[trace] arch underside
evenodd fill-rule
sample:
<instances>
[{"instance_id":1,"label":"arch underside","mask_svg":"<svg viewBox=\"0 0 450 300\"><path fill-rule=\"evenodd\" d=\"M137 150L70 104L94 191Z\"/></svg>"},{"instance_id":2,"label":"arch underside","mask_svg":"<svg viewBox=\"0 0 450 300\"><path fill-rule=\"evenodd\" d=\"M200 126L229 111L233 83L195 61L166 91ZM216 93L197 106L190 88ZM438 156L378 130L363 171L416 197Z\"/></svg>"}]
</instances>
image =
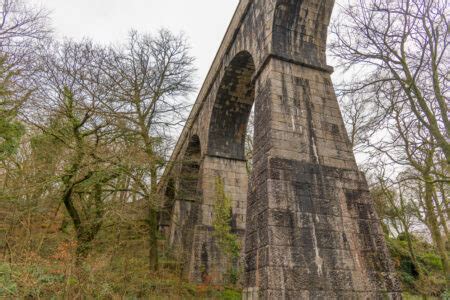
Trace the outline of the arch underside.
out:
<instances>
[{"instance_id":1,"label":"arch underside","mask_svg":"<svg viewBox=\"0 0 450 300\"><path fill-rule=\"evenodd\" d=\"M278 0L275 7L273 26L273 52L286 58L313 66L326 68L326 47L328 26L335 0Z\"/></svg>"},{"instance_id":2,"label":"arch underside","mask_svg":"<svg viewBox=\"0 0 450 300\"><path fill-rule=\"evenodd\" d=\"M208 141L206 153L204 154L201 169L201 173L203 177L202 203L199 209L198 218L198 223L194 230L194 237L192 241L191 249L190 279L199 282L211 281L218 283L226 281L226 274L230 268L238 269L239 260L230 261L227 253L221 249L213 232L216 219L215 211L219 197L223 192L230 201L230 226L237 239L243 244L244 238L246 202L248 183L248 177L245 160L245 143L248 121L254 101L254 85L252 81L252 77L255 71L255 67L252 56L247 52L240 52L234 57L225 70L214 100L214 105L211 111L209 126L207 133Z\"/></svg>"},{"instance_id":3,"label":"arch underside","mask_svg":"<svg viewBox=\"0 0 450 300\"><path fill-rule=\"evenodd\" d=\"M168 208L171 213L171 221L170 244L173 249L177 249L176 257L185 265L189 263L189 255L191 248L195 227L199 222L199 210L202 202L201 179L201 144L198 135L193 135L188 144L183 159L179 162L181 167L177 179L177 187L174 191L170 191L175 198L172 202L172 207Z\"/></svg>"},{"instance_id":4,"label":"arch underside","mask_svg":"<svg viewBox=\"0 0 450 300\"><path fill-rule=\"evenodd\" d=\"M239 52L227 67L219 88L211 117L208 135L208 154L214 156L240 160L245 160L245 143L248 121L254 101L254 85L252 82L252 76L255 72L255 66L251 55L247 52Z\"/></svg>"}]
</instances>

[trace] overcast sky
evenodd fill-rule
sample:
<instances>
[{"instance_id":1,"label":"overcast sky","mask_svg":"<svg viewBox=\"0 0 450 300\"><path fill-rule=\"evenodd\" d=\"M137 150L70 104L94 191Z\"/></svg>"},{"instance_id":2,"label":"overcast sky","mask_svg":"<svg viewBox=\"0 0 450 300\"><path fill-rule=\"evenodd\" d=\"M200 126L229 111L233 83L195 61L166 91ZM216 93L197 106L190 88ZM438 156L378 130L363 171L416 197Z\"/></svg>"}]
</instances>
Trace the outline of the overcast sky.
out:
<instances>
[{"instance_id":1,"label":"overcast sky","mask_svg":"<svg viewBox=\"0 0 450 300\"><path fill-rule=\"evenodd\" d=\"M237 5L240 0L29 0L32 4L46 7L51 13L52 25L58 38L69 37L77 39L88 37L97 42L108 44L123 41L130 29L135 29L141 32L154 32L160 28L167 28L174 32L184 32L188 39L192 48L191 54L196 58L196 66L198 70L196 77L197 86L200 87L207 73Z\"/></svg>"},{"instance_id":2,"label":"overcast sky","mask_svg":"<svg viewBox=\"0 0 450 300\"><path fill-rule=\"evenodd\" d=\"M176 33L183 32L188 39L192 48L191 53L196 59L195 65L198 70L195 77L198 89L200 88L209 69L234 12L240 0L29 0L33 5L46 7L51 13L52 26L58 38L68 37L76 39L87 37L97 42L105 44L120 42L125 40L130 29L135 29L141 32L154 32L161 28L166 28ZM197 96L196 92L190 98L193 104ZM336 0L337 4L346 0Z\"/></svg>"},{"instance_id":3,"label":"overcast sky","mask_svg":"<svg viewBox=\"0 0 450 300\"><path fill-rule=\"evenodd\" d=\"M189 41L192 48L191 54L196 58L196 66L198 70L196 76L198 88L202 84L238 3L238 0L30 0L32 4L45 6L51 13L52 25L58 38L67 37L78 39L88 37L97 42L104 43L119 42L125 39L130 29L135 29L141 32L154 32L160 28L167 28L176 33L184 32Z\"/></svg>"}]
</instances>

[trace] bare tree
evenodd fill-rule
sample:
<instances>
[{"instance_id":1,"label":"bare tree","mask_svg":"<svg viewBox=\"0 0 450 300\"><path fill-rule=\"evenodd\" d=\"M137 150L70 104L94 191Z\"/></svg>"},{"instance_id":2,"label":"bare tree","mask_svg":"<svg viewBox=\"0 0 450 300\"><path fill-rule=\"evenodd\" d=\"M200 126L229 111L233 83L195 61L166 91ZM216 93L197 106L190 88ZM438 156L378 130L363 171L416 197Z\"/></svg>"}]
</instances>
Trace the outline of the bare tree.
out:
<instances>
[{"instance_id":1,"label":"bare tree","mask_svg":"<svg viewBox=\"0 0 450 300\"><path fill-rule=\"evenodd\" d=\"M110 117L114 119L116 128L121 132L130 146L134 151L134 156L143 158L130 163L129 175L148 205L148 216L150 247L150 268L155 271L158 267L157 237L158 231L158 213L162 204L157 194L158 173L165 165L168 143L175 130L184 122L186 110L191 105L185 101L185 97L193 88L192 76L194 71L192 64L194 59L188 55L189 48L183 36L176 36L166 30L161 30L154 36L142 34L132 31L126 44L110 48L99 67L108 77L108 88L114 93L109 100L103 103L104 109Z\"/></svg>"},{"instance_id":2,"label":"bare tree","mask_svg":"<svg viewBox=\"0 0 450 300\"><path fill-rule=\"evenodd\" d=\"M111 144L113 136L108 119L99 113L99 106L110 94L102 83L103 77L101 71L94 67L95 60L99 57L102 50L88 41L78 43L70 41L62 43L55 42L42 48L36 65L37 71L34 77L35 90L26 112L27 122L41 130L43 134L53 146L59 148L58 167L54 176L54 184L60 188L60 198L66 209L73 223L78 243L77 256L79 263L87 255L90 249L90 244L101 228L105 211L105 203L107 196L104 190L106 184L119 175L120 171L114 162L116 155Z\"/></svg>"},{"instance_id":3,"label":"bare tree","mask_svg":"<svg viewBox=\"0 0 450 300\"><path fill-rule=\"evenodd\" d=\"M355 72L355 76L343 84L342 92L344 105L344 115L348 116L351 139L368 155L368 160L377 163L389 164L390 174L386 176L395 182L399 180L398 174L412 167L411 178L401 179L423 182L423 196L420 203L425 215L423 221L429 230L444 267L444 271L449 274L448 255L445 244L448 237L442 206L447 205L444 209L448 209L447 201L436 201L436 183L441 182L449 182L448 165L450 161L448 107L449 86L447 69L450 59L448 48L448 0L409 0L403 1L373 0L369 1L355 0L341 10L341 14L332 28L333 40L331 46L333 54L339 59L345 70Z\"/></svg>"},{"instance_id":4,"label":"bare tree","mask_svg":"<svg viewBox=\"0 0 450 300\"><path fill-rule=\"evenodd\" d=\"M21 0L0 0L0 48L2 52L7 54L12 63L18 63L22 60L32 58L33 47L36 43L48 38L50 31L48 25L48 13L45 9L34 7Z\"/></svg>"},{"instance_id":5,"label":"bare tree","mask_svg":"<svg viewBox=\"0 0 450 300\"><path fill-rule=\"evenodd\" d=\"M339 99L342 110L344 122L347 129L352 148L357 152L362 152L366 149L365 145L375 132L374 128L380 120L383 115L379 110L381 109L372 102L367 101L356 94L346 94L338 98Z\"/></svg>"},{"instance_id":6,"label":"bare tree","mask_svg":"<svg viewBox=\"0 0 450 300\"><path fill-rule=\"evenodd\" d=\"M47 13L41 9L40 10L29 7L19 0L2 0L0 3L0 129L0 159L13 151L17 148L18 142L24 131L23 126L15 119L22 105L29 97L31 91L27 83L28 75L31 70L26 63L33 57L29 54L33 53L32 44L37 42L47 37L49 32L46 25L47 17Z\"/></svg>"},{"instance_id":7,"label":"bare tree","mask_svg":"<svg viewBox=\"0 0 450 300\"><path fill-rule=\"evenodd\" d=\"M372 188L372 195L374 196L380 216L386 218L389 230L391 226L396 230L396 235L392 235L393 237L404 234L412 261L419 275L422 275L422 271L418 262L412 240L412 228L415 224L414 215L412 212L414 209L411 202L408 198L408 186L402 181L394 181L387 179L384 173L386 171L381 167L377 176L375 185Z\"/></svg>"},{"instance_id":8,"label":"bare tree","mask_svg":"<svg viewBox=\"0 0 450 300\"><path fill-rule=\"evenodd\" d=\"M449 142L450 124L448 117L448 102L450 90L448 67L450 60L449 42L448 1L444 0L373 0L369 1L355 0L342 9L341 14L332 28L333 38L331 49L334 56L338 58L345 67L359 73L346 87L345 92L353 94L358 93L362 99L378 94L380 99L386 89L394 89L402 104L407 106L414 116L433 138L438 147L443 151L448 164L450 160L450 146Z\"/></svg>"},{"instance_id":9,"label":"bare tree","mask_svg":"<svg viewBox=\"0 0 450 300\"><path fill-rule=\"evenodd\" d=\"M48 25L49 13L43 8L30 5L28 1L20 0L0 0L0 59L3 59L2 67L15 74L15 84L24 91L28 91L28 83L27 79L35 69L31 67L35 60L35 50L39 43L43 43L46 40L50 39L51 31Z\"/></svg>"},{"instance_id":10,"label":"bare tree","mask_svg":"<svg viewBox=\"0 0 450 300\"><path fill-rule=\"evenodd\" d=\"M382 176L378 176L378 182L391 181L400 185L400 181L420 181L423 185L423 196L421 200L424 215L423 222L427 227L443 262L444 270L448 273L448 257L445 245L448 238L448 231L446 223L442 221L442 204L436 200L436 184L441 181L448 182L448 174L446 170L435 171L436 166L440 163L439 149L432 136L428 135L427 129L414 117L414 113L402 101L402 94L396 94L396 89L386 90L381 94L382 98L378 95L373 96L373 101L385 110L387 105L389 115L382 118L373 118L360 128L362 133L369 137L364 140L364 150L369 157L368 161L376 165L388 165L389 173L384 170ZM406 227L402 215L397 212L395 217ZM397 189L401 195L401 186ZM401 178L398 173L402 174Z\"/></svg>"}]
</instances>

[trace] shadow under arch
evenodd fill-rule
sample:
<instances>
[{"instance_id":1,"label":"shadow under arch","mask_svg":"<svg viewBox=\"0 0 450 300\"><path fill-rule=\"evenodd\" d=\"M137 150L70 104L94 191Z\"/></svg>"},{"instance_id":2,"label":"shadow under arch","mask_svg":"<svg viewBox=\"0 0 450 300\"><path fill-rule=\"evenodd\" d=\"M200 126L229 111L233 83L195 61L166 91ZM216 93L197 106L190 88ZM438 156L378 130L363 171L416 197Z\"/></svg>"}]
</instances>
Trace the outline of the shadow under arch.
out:
<instances>
[{"instance_id":1,"label":"shadow under arch","mask_svg":"<svg viewBox=\"0 0 450 300\"><path fill-rule=\"evenodd\" d=\"M170 246L174 249L178 249L179 253L175 254L185 267L189 260L189 252L191 248L195 226L198 225L200 208L202 203L201 178L201 157L202 159L201 143L198 135L193 135L190 139L184 154L182 161L178 162L181 164L175 192L173 195L175 198L174 204L171 210Z\"/></svg>"},{"instance_id":2,"label":"shadow under arch","mask_svg":"<svg viewBox=\"0 0 450 300\"><path fill-rule=\"evenodd\" d=\"M164 194L164 204L162 212L160 214L160 218L159 223L162 230L166 227L170 226L170 219L174 212L174 207L177 200L186 201L197 201L201 199L201 191L199 185L200 171L201 149L200 140L197 135L193 135L191 138L184 155L184 159L180 162L181 164L180 173L177 179L170 177L167 183Z\"/></svg>"},{"instance_id":3,"label":"shadow under arch","mask_svg":"<svg viewBox=\"0 0 450 300\"><path fill-rule=\"evenodd\" d=\"M214 235L207 231L215 231L214 224L217 216L215 209L223 194L231 202L230 213L231 217L229 223L231 232L235 234L241 245L244 243L249 173L246 157L246 143L249 121L255 100L255 86L253 79L255 72L255 65L252 55L245 50L236 55L225 69L218 88L214 104L211 111L208 135L207 149L203 165L205 177L205 204L202 208L206 217L202 222L210 228L199 234L199 245L195 251L195 258L198 263L193 269L194 278L201 282L209 281L219 283L238 279L233 277L229 274L237 274L240 269L241 260L220 245ZM244 250L242 246L240 255L243 255Z\"/></svg>"},{"instance_id":4,"label":"shadow under arch","mask_svg":"<svg viewBox=\"0 0 450 300\"><path fill-rule=\"evenodd\" d=\"M184 158L182 164L179 181L179 187L177 197L178 199L186 201L197 201L201 200L201 192L199 184L200 174L201 150L201 144L198 135L193 135L190 139L189 143L185 152Z\"/></svg>"},{"instance_id":5,"label":"shadow under arch","mask_svg":"<svg viewBox=\"0 0 450 300\"><path fill-rule=\"evenodd\" d=\"M212 112L210 122L208 142L208 154L212 156L241 160L245 160L245 141L248 122L254 101L255 95L255 87L252 78L255 71L255 63L250 53L246 51L242 51L237 54L226 69L218 91Z\"/></svg>"},{"instance_id":6,"label":"shadow under arch","mask_svg":"<svg viewBox=\"0 0 450 300\"><path fill-rule=\"evenodd\" d=\"M169 233L171 222L171 217L173 212L173 208L175 203L176 190L174 178L170 177L168 181L165 189L164 196L164 200L163 207L159 215L159 219L158 223L159 225L159 229L162 234L167 237Z\"/></svg>"}]
</instances>

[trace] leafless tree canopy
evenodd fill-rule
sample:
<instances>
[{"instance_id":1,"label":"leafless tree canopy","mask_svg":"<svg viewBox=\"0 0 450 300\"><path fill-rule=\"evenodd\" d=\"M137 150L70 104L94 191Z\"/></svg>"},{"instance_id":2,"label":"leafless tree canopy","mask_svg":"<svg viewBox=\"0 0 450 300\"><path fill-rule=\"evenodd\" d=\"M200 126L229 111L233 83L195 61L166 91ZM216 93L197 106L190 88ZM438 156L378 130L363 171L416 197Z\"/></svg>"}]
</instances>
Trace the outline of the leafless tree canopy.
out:
<instances>
[{"instance_id":1,"label":"leafless tree canopy","mask_svg":"<svg viewBox=\"0 0 450 300\"><path fill-rule=\"evenodd\" d=\"M371 119L384 118L390 110L400 108L404 113L402 119L416 119L424 134L429 135L431 143L436 143L450 162L449 142L450 126L448 115L449 84L448 67L450 61L449 40L449 13L447 0L417 0L395 1L382 0L366 1L359 0L352 2L344 8L338 18L339 22L332 27L333 39L331 46L332 54L339 59L343 66L354 71L357 75L346 86L343 93L357 95L359 100L372 108ZM393 101L388 95L395 93L397 99Z\"/></svg>"},{"instance_id":2,"label":"leafless tree canopy","mask_svg":"<svg viewBox=\"0 0 450 300\"><path fill-rule=\"evenodd\" d=\"M6 168L0 174L5 193L0 192L0 200L12 198L27 199L27 207L39 200L47 200L50 206L52 200L57 204L56 217L62 204L74 229L74 236L77 244L75 254L79 266L92 250L92 243L101 230L104 223L110 221L107 216L119 200L123 206L135 202L148 213L140 216L144 221L149 244L149 264L152 270L158 269L158 215L163 206L162 201L156 191L159 175L165 166L174 138L183 123L191 104L187 100L187 96L193 89L193 59L189 54L189 47L185 38L163 29L152 35L131 31L125 42L110 46L98 45L89 40L76 41L68 39L57 41L51 37L47 24L47 12L43 9L34 8L19 0L6 0L1 2L0 41L0 144L1 148L0 163ZM39 191L46 188L48 192L36 193L27 188L22 192L16 191L17 185L10 180L26 165L35 167L35 176L18 176L16 183L37 186ZM3 119L7 110L9 118L6 123ZM30 133L23 138L25 127Z\"/></svg>"},{"instance_id":3,"label":"leafless tree canopy","mask_svg":"<svg viewBox=\"0 0 450 300\"><path fill-rule=\"evenodd\" d=\"M129 131L142 136L165 136L169 133L174 134L170 130L184 122L186 111L190 106L185 97L193 90L192 75L194 71L193 65L193 58L188 55L189 48L183 36L177 36L166 30L160 30L156 35L140 34L135 31L131 31L127 42L122 45L109 48L100 64L100 69L108 78L110 87L114 92L110 101L104 103L106 107L123 126Z\"/></svg>"},{"instance_id":4,"label":"leafless tree canopy","mask_svg":"<svg viewBox=\"0 0 450 300\"><path fill-rule=\"evenodd\" d=\"M350 138L356 151L365 157L364 169L369 170L377 199L383 199L380 213L389 225L388 229L394 229L394 236L405 233L413 262L421 275L420 264L416 258L412 240L412 231L426 228L441 258L445 273L449 275L448 248L449 237L447 221L449 214L448 189L443 188L449 181L450 150L449 145L450 128L448 109L450 92L448 69L450 61L449 40L449 4L447 0L355 0L342 7L332 27L331 51L344 73L339 92Z\"/></svg>"},{"instance_id":5,"label":"leafless tree canopy","mask_svg":"<svg viewBox=\"0 0 450 300\"><path fill-rule=\"evenodd\" d=\"M50 32L48 25L48 13L45 9L31 6L28 2L20 0L2 0L0 3L0 47L2 54L7 54L9 60L11 64L17 64L30 59L33 51L33 45L38 43L49 37Z\"/></svg>"}]
</instances>

